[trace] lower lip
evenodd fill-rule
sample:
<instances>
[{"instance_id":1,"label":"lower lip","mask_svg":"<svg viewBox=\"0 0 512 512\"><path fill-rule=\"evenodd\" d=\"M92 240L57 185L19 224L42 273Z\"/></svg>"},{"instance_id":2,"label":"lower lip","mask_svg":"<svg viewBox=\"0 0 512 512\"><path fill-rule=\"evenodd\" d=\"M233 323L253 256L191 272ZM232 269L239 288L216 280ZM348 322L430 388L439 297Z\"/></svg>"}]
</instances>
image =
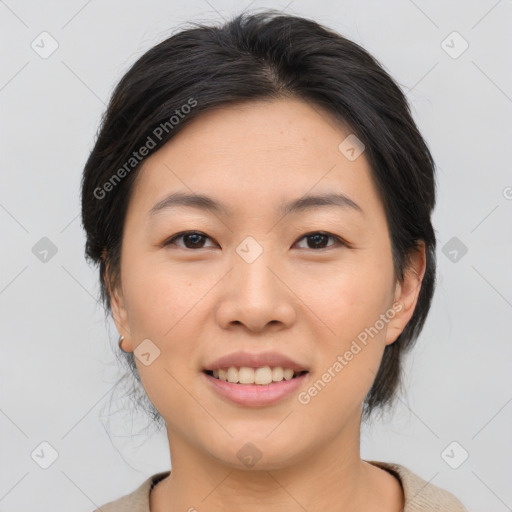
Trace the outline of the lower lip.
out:
<instances>
[{"instance_id":1,"label":"lower lip","mask_svg":"<svg viewBox=\"0 0 512 512\"><path fill-rule=\"evenodd\" d=\"M306 373L295 378L265 385L237 384L231 383L221 380L202 372L208 383L219 394L237 404L244 406L265 406L275 403L296 391L305 381L309 373Z\"/></svg>"}]
</instances>

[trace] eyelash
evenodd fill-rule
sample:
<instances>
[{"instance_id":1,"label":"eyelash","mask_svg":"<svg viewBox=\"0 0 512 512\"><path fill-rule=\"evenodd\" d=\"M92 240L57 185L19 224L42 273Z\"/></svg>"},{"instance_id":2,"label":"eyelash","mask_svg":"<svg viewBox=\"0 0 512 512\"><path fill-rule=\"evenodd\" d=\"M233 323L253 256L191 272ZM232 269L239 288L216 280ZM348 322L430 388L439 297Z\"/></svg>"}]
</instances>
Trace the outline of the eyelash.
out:
<instances>
[{"instance_id":1,"label":"eyelash","mask_svg":"<svg viewBox=\"0 0 512 512\"><path fill-rule=\"evenodd\" d=\"M305 238L311 237L315 235L321 235L326 236L335 240L339 245L343 246L350 247L350 244L341 238L328 232L320 231L315 231L313 232L307 233L297 240L297 242ZM205 234L199 231L185 231L172 236L171 238L164 242L163 246L168 246L174 244L175 240L182 238L188 235L199 235L203 237L211 240L211 238ZM329 246L320 248L321 249L312 249L310 250L319 251L324 250L334 246L332 245ZM195 249L185 247L181 247L189 250L195 250L202 249L202 247Z\"/></svg>"}]
</instances>

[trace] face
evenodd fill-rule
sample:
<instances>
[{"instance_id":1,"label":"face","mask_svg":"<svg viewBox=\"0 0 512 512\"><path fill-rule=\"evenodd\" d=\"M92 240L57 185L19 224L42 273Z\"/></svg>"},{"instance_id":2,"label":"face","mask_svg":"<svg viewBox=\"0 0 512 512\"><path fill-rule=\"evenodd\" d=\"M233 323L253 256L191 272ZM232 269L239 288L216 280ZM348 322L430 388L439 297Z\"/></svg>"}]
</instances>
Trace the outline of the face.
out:
<instances>
[{"instance_id":1,"label":"face","mask_svg":"<svg viewBox=\"0 0 512 512\"><path fill-rule=\"evenodd\" d=\"M186 445L205 458L243 469L242 448L261 455L259 467L282 468L342 442L359 433L361 405L373 382L386 345L397 339L413 312L425 263L420 258L416 271L399 284L395 280L387 221L364 151L359 157L338 148L351 132L324 112L297 99L238 104L201 115L144 163L136 181L125 221L121 258L121 280L111 299L117 330L126 337L123 348L144 356L135 358L142 381L149 398L166 421L171 446ZM296 361L307 373L295 382L291 391L271 403L241 403L223 395L203 370L210 369L216 359L237 352L253 354L272 351ZM207 208L164 201L175 193L205 195L220 206ZM299 199L338 193L338 201L303 201L300 208L283 209Z\"/></svg>"}]
</instances>

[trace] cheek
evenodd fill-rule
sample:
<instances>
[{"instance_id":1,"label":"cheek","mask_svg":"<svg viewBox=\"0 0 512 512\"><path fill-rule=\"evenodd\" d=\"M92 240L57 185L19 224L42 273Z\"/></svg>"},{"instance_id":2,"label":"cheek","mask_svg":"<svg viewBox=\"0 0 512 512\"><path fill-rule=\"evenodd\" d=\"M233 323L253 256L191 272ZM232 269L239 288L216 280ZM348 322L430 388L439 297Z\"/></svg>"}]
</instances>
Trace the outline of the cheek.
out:
<instances>
[{"instance_id":1,"label":"cheek","mask_svg":"<svg viewBox=\"0 0 512 512\"><path fill-rule=\"evenodd\" d=\"M299 399L305 412L304 421L309 428L314 428L315 417L320 416L327 410L332 421L332 436L336 431L336 426L345 421L359 408L370 389L377 373L384 349L386 328L379 323L375 329L376 322L380 320L380 315L386 311L388 295L385 285L376 286L375 275L372 272L331 280L327 286L322 287L322 297L317 297L316 309L321 312L317 314L330 329L320 327L315 338L316 352L319 356L310 385Z\"/></svg>"},{"instance_id":2,"label":"cheek","mask_svg":"<svg viewBox=\"0 0 512 512\"><path fill-rule=\"evenodd\" d=\"M123 290L125 294L131 334L134 340L134 349L143 340L149 339L157 348L158 355L148 366L135 356L138 371L143 387L154 406L169 421L165 411L183 411L190 407L190 398L183 386L198 370L193 365L194 360L193 353L198 347L194 340L199 338L197 330L199 324L195 317L201 310L201 298L210 286L198 277L193 282L189 276L173 268L151 264L144 264L141 259L135 264L126 259L125 276Z\"/></svg>"},{"instance_id":3,"label":"cheek","mask_svg":"<svg viewBox=\"0 0 512 512\"><path fill-rule=\"evenodd\" d=\"M123 288L126 298L126 304L131 328L137 337L151 337L162 340L168 335L170 336L173 328L187 313L191 313L201 297L208 289L207 280L191 276L172 265L156 265L140 261L136 264L131 265L127 260L124 275L127 276L123 283Z\"/></svg>"},{"instance_id":4,"label":"cheek","mask_svg":"<svg viewBox=\"0 0 512 512\"><path fill-rule=\"evenodd\" d=\"M333 273L330 279L325 280L315 297L318 314L332 330L331 334L342 344L356 337L367 328L373 326L390 305L392 269L383 270L381 266L364 265L364 262L359 262L360 267L353 271L341 271L337 273Z\"/></svg>"},{"instance_id":5,"label":"cheek","mask_svg":"<svg viewBox=\"0 0 512 512\"><path fill-rule=\"evenodd\" d=\"M381 319L390 306L390 293L393 273L391 263L384 265L382 261L377 262L360 258L337 273L332 273L331 278L323 283L311 304L311 308L328 328L321 328L321 332L316 335L317 352L320 356L315 373L316 383L308 394L314 404L311 409L318 407L319 411L333 401L340 407L336 410L342 415L356 407L363 401L375 378L385 346L386 322Z\"/></svg>"}]
</instances>

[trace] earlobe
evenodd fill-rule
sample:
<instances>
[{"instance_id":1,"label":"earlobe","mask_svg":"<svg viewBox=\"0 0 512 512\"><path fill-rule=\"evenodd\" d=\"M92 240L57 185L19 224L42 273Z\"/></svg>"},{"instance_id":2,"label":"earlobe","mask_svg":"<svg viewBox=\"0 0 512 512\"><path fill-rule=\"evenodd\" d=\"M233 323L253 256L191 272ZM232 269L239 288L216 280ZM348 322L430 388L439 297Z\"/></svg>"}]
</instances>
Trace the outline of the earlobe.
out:
<instances>
[{"instance_id":1,"label":"earlobe","mask_svg":"<svg viewBox=\"0 0 512 512\"><path fill-rule=\"evenodd\" d=\"M127 351L131 351L131 338L130 334L127 310L125 304L124 297L120 283L113 284L109 281L108 274L106 272L105 282L110 299L110 305L112 317L118 331L121 336L124 336L123 346Z\"/></svg>"},{"instance_id":2,"label":"earlobe","mask_svg":"<svg viewBox=\"0 0 512 512\"><path fill-rule=\"evenodd\" d=\"M407 267L404 271L404 276L401 282L397 281L395 286L394 303L394 308L397 313L387 326L386 339L386 345L393 343L403 331L413 314L417 303L423 279L426 269L426 262L425 245L423 241L419 241L416 249L412 250L409 256L409 263Z\"/></svg>"}]
</instances>

